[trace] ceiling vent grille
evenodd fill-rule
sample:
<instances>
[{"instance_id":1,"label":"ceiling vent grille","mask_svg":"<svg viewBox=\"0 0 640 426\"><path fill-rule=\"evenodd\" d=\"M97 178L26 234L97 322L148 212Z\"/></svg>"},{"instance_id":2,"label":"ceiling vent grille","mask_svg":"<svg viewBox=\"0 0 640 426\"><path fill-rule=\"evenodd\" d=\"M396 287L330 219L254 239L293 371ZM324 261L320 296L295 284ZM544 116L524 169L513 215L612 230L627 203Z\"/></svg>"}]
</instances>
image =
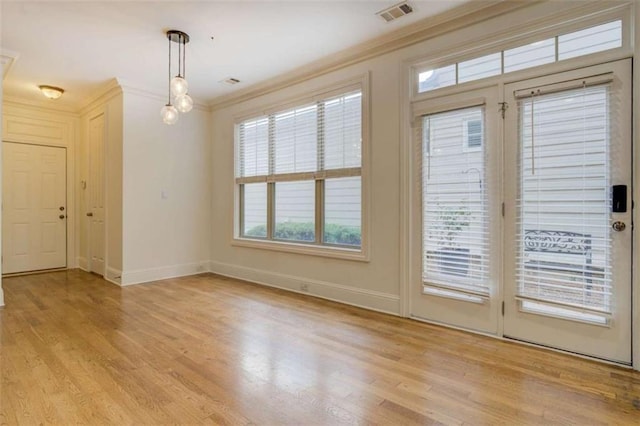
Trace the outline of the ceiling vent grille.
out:
<instances>
[{"instance_id":1,"label":"ceiling vent grille","mask_svg":"<svg viewBox=\"0 0 640 426\"><path fill-rule=\"evenodd\" d=\"M218 82L223 83L225 83L230 85L234 85L235 84L240 83L240 80L236 78L230 77L228 77Z\"/></svg>"},{"instance_id":2,"label":"ceiling vent grille","mask_svg":"<svg viewBox=\"0 0 640 426\"><path fill-rule=\"evenodd\" d=\"M382 18L387 22L390 22L408 14L413 12L413 8L406 2L402 2L395 5L391 7L375 13Z\"/></svg>"}]
</instances>

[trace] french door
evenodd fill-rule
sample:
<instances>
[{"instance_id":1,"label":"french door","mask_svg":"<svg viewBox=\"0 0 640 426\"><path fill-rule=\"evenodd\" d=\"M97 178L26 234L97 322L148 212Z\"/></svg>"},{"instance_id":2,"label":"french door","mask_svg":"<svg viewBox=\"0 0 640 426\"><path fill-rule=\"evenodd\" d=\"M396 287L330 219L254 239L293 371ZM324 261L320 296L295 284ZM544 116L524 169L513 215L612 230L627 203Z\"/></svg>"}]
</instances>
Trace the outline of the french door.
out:
<instances>
[{"instance_id":1,"label":"french door","mask_svg":"<svg viewBox=\"0 0 640 426\"><path fill-rule=\"evenodd\" d=\"M412 104L416 132L419 188L415 195L413 226L423 232L413 237L413 246L422 248L413 252L412 265L421 273L412 288L410 307L412 316L419 318L623 363L631 363L631 99L631 67L626 60L464 93Z\"/></svg>"},{"instance_id":2,"label":"french door","mask_svg":"<svg viewBox=\"0 0 640 426\"><path fill-rule=\"evenodd\" d=\"M510 107L505 118L505 175L513 177L505 180L505 298L504 335L510 337L622 363L631 363L631 152L631 60L618 62L505 85L505 100Z\"/></svg>"}]
</instances>

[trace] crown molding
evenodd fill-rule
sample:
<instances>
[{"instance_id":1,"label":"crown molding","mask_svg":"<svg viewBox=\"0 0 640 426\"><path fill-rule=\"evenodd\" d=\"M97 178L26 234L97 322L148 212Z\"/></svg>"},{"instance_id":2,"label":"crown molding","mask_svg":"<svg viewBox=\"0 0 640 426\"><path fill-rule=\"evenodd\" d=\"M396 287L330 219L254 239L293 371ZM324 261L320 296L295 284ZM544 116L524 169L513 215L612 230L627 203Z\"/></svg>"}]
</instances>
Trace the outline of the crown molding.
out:
<instances>
[{"instance_id":1,"label":"crown molding","mask_svg":"<svg viewBox=\"0 0 640 426\"><path fill-rule=\"evenodd\" d=\"M2 66L2 80L8 75L19 56L19 52L12 51L4 48L0 48L0 63Z\"/></svg>"},{"instance_id":2,"label":"crown molding","mask_svg":"<svg viewBox=\"0 0 640 426\"><path fill-rule=\"evenodd\" d=\"M549 0L517 1L508 1L498 0L494 1L471 2L387 34L347 49L325 58L295 69L284 74L233 93L215 98L208 104L213 111L300 83L352 65L462 28L523 8L548 1Z\"/></svg>"},{"instance_id":3,"label":"crown molding","mask_svg":"<svg viewBox=\"0 0 640 426\"><path fill-rule=\"evenodd\" d=\"M100 104L104 103L116 96L122 94L122 90L117 79L113 78L106 83L83 101L79 109L81 115L84 115L94 109Z\"/></svg>"},{"instance_id":4,"label":"crown molding","mask_svg":"<svg viewBox=\"0 0 640 426\"><path fill-rule=\"evenodd\" d=\"M77 109L73 108L68 105L57 104L52 104L53 101L40 101L30 100L11 96L3 95L3 107L27 108L46 113L51 113L67 115L76 118L79 116Z\"/></svg>"},{"instance_id":5,"label":"crown molding","mask_svg":"<svg viewBox=\"0 0 640 426\"><path fill-rule=\"evenodd\" d=\"M134 83L128 80L120 78L116 78L124 94L132 94L159 101L164 106L168 98L166 92L163 92L156 88L146 87L140 84ZM193 103L193 108L201 111L210 112L210 106L192 97Z\"/></svg>"}]
</instances>

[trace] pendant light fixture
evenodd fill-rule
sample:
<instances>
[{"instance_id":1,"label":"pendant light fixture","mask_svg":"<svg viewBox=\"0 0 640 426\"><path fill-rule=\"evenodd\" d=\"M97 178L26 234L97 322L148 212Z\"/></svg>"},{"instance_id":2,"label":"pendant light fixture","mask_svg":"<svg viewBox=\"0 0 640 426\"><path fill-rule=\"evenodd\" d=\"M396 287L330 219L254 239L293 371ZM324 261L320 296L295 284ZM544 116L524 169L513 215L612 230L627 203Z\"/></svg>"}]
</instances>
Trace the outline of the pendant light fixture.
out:
<instances>
[{"instance_id":1,"label":"pendant light fixture","mask_svg":"<svg viewBox=\"0 0 640 426\"><path fill-rule=\"evenodd\" d=\"M165 33L169 41L169 87L168 102L161 110L161 115L164 123L170 125L176 123L179 116L179 112L185 113L190 111L193 106L193 101L187 93L188 89L188 84L185 78L185 46L190 40L189 35L181 31L175 30L170 30ZM176 76L172 78L171 60L172 42L178 44L178 72ZM174 95L174 104L171 103L171 95Z\"/></svg>"}]
</instances>

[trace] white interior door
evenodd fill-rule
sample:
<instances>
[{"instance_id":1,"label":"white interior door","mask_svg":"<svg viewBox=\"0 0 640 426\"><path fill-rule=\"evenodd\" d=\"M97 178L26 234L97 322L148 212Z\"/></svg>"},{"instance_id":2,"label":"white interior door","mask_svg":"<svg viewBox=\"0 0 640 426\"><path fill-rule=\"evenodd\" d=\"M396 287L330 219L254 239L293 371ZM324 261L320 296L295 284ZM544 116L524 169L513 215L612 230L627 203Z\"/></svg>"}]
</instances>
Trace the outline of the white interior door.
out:
<instances>
[{"instance_id":1,"label":"white interior door","mask_svg":"<svg viewBox=\"0 0 640 426\"><path fill-rule=\"evenodd\" d=\"M5 142L3 146L3 196L2 237L3 261L2 271L6 274L66 267L66 149L61 147L40 146Z\"/></svg>"},{"instance_id":2,"label":"white interior door","mask_svg":"<svg viewBox=\"0 0 640 426\"><path fill-rule=\"evenodd\" d=\"M105 181L104 164L105 158L104 154L105 150L104 139L105 130L104 115L102 114L92 118L89 122L89 176L87 188L88 192L88 210L86 213L89 223L88 248L89 270L103 276L105 272L105 223L104 192Z\"/></svg>"},{"instance_id":3,"label":"white interior door","mask_svg":"<svg viewBox=\"0 0 640 426\"><path fill-rule=\"evenodd\" d=\"M422 248L414 253L412 270L420 272L412 284L411 313L413 317L494 334L498 333L499 305L501 298L498 285L500 266L500 201L498 183L499 169L498 125L499 121L497 87L493 87L416 103L413 108L416 148L420 161L415 179L420 182L415 198L414 227L423 231L414 237L413 246Z\"/></svg>"},{"instance_id":4,"label":"white interior door","mask_svg":"<svg viewBox=\"0 0 640 426\"><path fill-rule=\"evenodd\" d=\"M505 99L510 106L505 124L506 213L505 220L505 303L504 336L623 363L631 363L631 178L632 158L630 126L631 108L631 60L617 62L505 85Z\"/></svg>"}]
</instances>

